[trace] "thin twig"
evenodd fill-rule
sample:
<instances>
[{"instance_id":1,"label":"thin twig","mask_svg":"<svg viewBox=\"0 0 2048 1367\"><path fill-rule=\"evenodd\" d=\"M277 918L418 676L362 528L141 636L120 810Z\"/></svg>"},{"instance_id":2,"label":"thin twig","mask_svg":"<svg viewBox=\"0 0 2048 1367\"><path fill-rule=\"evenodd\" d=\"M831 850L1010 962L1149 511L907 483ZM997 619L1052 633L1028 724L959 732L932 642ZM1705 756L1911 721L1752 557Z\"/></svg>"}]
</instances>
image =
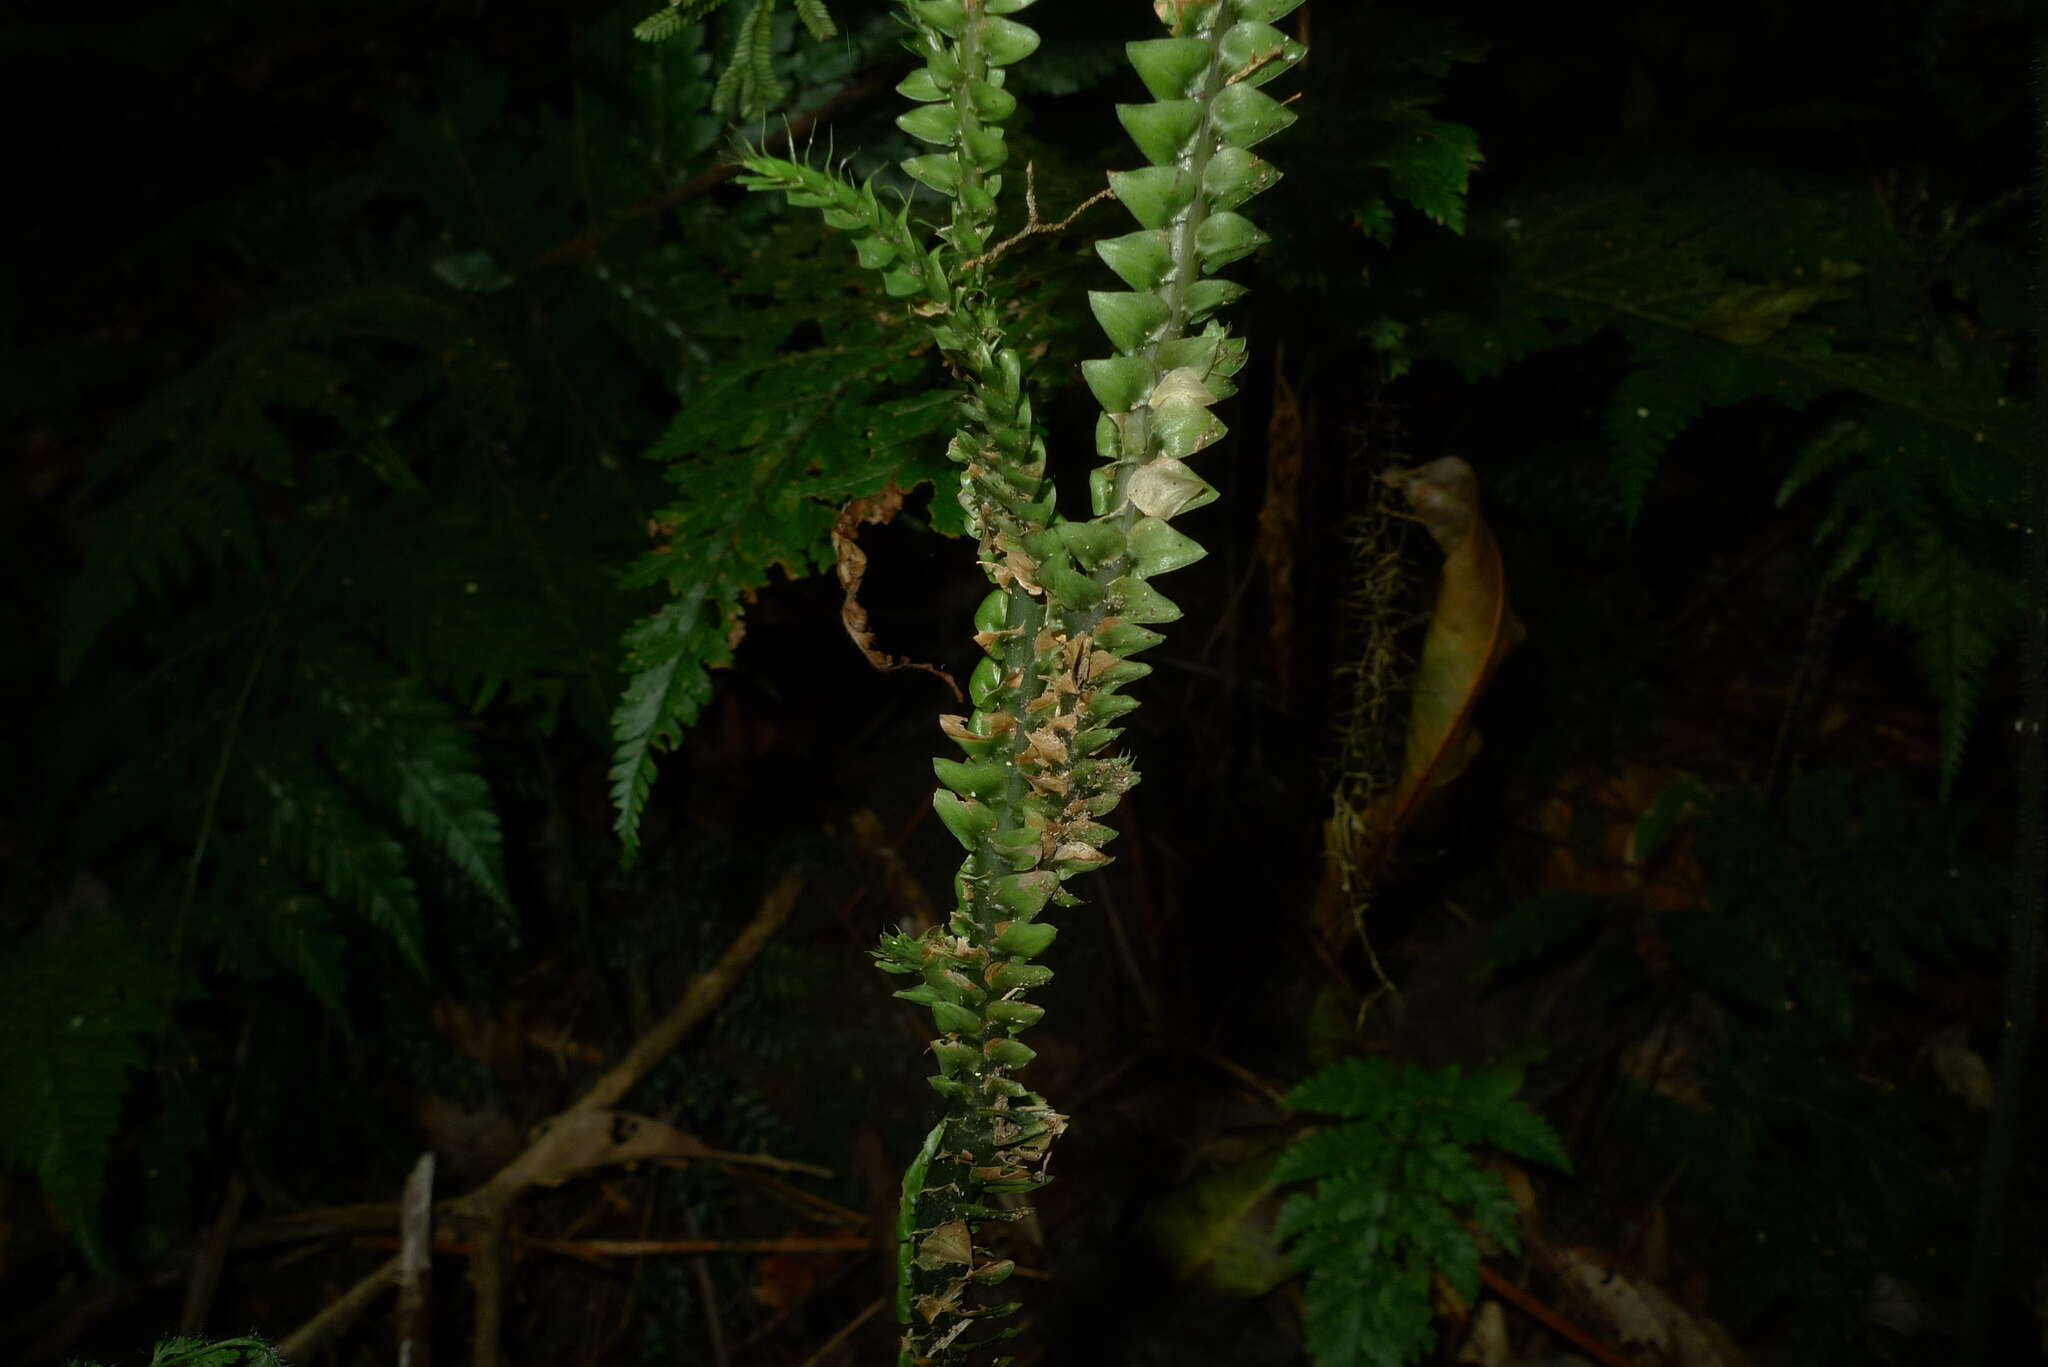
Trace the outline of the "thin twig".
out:
<instances>
[{"instance_id":1,"label":"thin twig","mask_svg":"<svg viewBox=\"0 0 2048 1367\"><path fill-rule=\"evenodd\" d=\"M180 1319L180 1333L196 1336L204 1329L227 1255L249 1190L239 1171L230 1174L223 1202L200 1253L193 1263L188 1279L186 1296Z\"/></svg>"},{"instance_id":2,"label":"thin twig","mask_svg":"<svg viewBox=\"0 0 2048 1367\"><path fill-rule=\"evenodd\" d=\"M317 1347L346 1330L398 1277L399 1259L395 1253L374 1271L360 1280L338 1299L328 1305L279 1343L278 1351L288 1362L308 1358Z\"/></svg>"},{"instance_id":3,"label":"thin twig","mask_svg":"<svg viewBox=\"0 0 2048 1367\"><path fill-rule=\"evenodd\" d=\"M693 1259L692 1266L712 1367L729 1367L724 1325L709 1261L703 1258ZM685 1218L686 1229L693 1238L702 1238L701 1222L694 1209L687 1212Z\"/></svg>"},{"instance_id":4,"label":"thin twig","mask_svg":"<svg viewBox=\"0 0 2048 1367\"><path fill-rule=\"evenodd\" d=\"M1045 224L1039 218L1035 195L1035 163L1026 162L1026 194L1027 222L1016 233L982 254L963 262L960 269L970 269L991 263L1027 237L1062 231L1070 225L1086 210L1102 200L1114 196L1114 189L1106 188L1085 200L1058 224Z\"/></svg>"},{"instance_id":5,"label":"thin twig","mask_svg":"<svg viewBox=\"0 0 2048 1367\"><path fill-rule=\"evenodd\" d=\"M1480 1277L1487 1287L1522 1310L1547 1328L1596 1358L1608 1367L1633 1367L1631 1360L1605 1344L1521 1287L1508 1280L1482 1263L1480 1267Z\"/></svg>"},{"instance_id":6,"label":"thin twig","mask_svg":"<svg viewBox=\"0 0 2048 1367\"><path fill-rule=\"evenodd\" d=\"M764 899L753 919L729 945L716 965L692 981L683 998L664 1019L637 1040L620 1063L599 1079L565 1114L613 1109L689 1032L725 1000L755 958L789 918L803 885L803 877L793 873L785 875Z\"/></svg>"},{"instance_id":7,"label":"thin twig","mask_svg":"<svg viewBox=\"0 0 2048 1367\"><path fill-rule=\"evenodd\" d=\"M558 1239L508 1232L504 1242L522 1249L555 1254L602 1267L607 1260L723 1254L848 1254L873 1252L873 1240L866 1235L789 1236L758 1239L722 1239L706 1237L674 1239ZM451 1236L437 1236L431 1243L435 1254L475 1257L481 1252L482 1240ZM400 1240L389 1235L371 1235L354 1241L360 1247L380 1250L397 1247Z\"/></svg>"},{"instance_id":8,"label":"thin twig","mask_svg":"<svg viewBox=\"0 0 2048 1367\"><path fill-rule=\"evenodd\" d=\"M1195 1056L1204 1060L1258 1094L1283 1114L1291 1114L1292 1110L1282 1093L1243 1065L1219 1052L1195 1045L1191 1051Z\"/></svg>"},{"instance_id":9,"label":"thin twig","mask_svg":"<svg viewBox=\"0 0 2048 1367\"><path fill-rule=\"evenodd\" d=\"M1254 55L1245 65L1224 80L1226 86L1241 82L1262 68L1281 57L1284 52L1284 48L1278 46Z\"/></svg>"},{"instance_id":10,"label":"thin twig","mask_svg":"<svg viewBox=\"0 0 2048 1367\"><path fill-rule=\"evenodd\" d=\"M324 548L322 544L305 557L279 595L229 714L227 731L203 802L199 831L186 868L174 923L169 956L172 970L164 998L164 1023L167 1028L177 985L181 981L184 940L205 855L215 823L230 764L237 748L240 728L259 677L267 662L287 605Z\"/></svg>"},{"instance_id":11,"label":"thin twig","mask_svg":"<svg viewBox=\"0 0 2048 1367\"><path fill-rule=\"evenodd\" d=\"M400 1262L397 1325L397 1367L431 1367L432 1341L432 1274L433 1198L435 1157L431 1149L419 1157L403 1189L401 1204Z\"/></svg>"},{"instance_id":12,"label":"thin twig","mask_svg":"<svg viewBox=\"0 0 2048 1367\"><path fill-rule=\"evenodd\" d=\"M790 916L804 881L798 874L788 874L769 893L754 916L711 969L692 980L681 1001L578 1101L555 1118L557 1124L571 1117L608 1110L621 1099L730 993L754 958ZM341 1332L396 1279L398 1259L395 1255L289 1336L280 1347L288 1358L310 1356L312 1350ZM540 1177L535 1160L549 1143L547 1125L532 1144L488 1182L449 1206L451 1216L483 1223L483 1242L492 1238L492 1216L507 1210L513 1200ZM480 1305L479 1340L489 1332L482 1323Z\"/></svg>"},{"instance_id":13,"label":"thin twig","mask_svg":"<svg viewBox=\"0 0 2048 1367\"><path fill-rule=\"evenodd\" d=\"M804 1362L800 1367L814 1367L824 1359L826 1355L843 1343L868 1320L884 1308L885 1300L879 1297L838 1331Z\"/></svg>"}]
</instances>

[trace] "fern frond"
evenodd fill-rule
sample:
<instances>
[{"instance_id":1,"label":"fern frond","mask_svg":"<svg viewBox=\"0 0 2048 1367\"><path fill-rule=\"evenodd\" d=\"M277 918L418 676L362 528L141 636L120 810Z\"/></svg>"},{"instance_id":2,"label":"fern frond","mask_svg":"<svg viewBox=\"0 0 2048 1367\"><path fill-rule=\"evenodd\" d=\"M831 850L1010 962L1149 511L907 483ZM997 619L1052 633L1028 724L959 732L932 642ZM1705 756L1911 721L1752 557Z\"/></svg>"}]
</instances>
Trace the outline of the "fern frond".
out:
<instances>
[{"instance_id":1,"label":"fern frond","mask_svg":"<svg viewBox=\"0 0 2048 1367\"><path fill-rule=\"evenodd\" d=\"M346 942L335 924L332 902L300 879L259 832L252 837L216 841L210 856L216 890L198 901L193 926L197 940L213 947L218 968L254 982L285 971L306 987L344 1031L348 1030Z\"/></svg>"},{"instance_id":2,"label":"fern frond","mask_svg":"<svg viewBox=\"0 0 2048 1367\"><path fill-rule=\"evenodd\" d=\"M495 477L490 490L451 489L420 499L394 499L338 536L327 553L328 564L349 566L346 586L324 579L319 607L359 613L362 626L408 671L475 713L497 698L543 704L542 728L551 730L562 702L574 699L584 719L601 729L613 684L609 674L611 629L592 625L615 621L631 609L608 567L634 550L633 528L616 515L616 490L605 475L593 471L527 480L509 472Z\"/></svg>"},{"instance_id":3,"label":"fern frond","mask_svg":"<svg viewBox=\"0 0 2048 1367\"><path fill-rule=\"evenodd\" d=\"M758 0L755 8L749 15L745 25L754 32L749 48L749 60L753 98L746 103L747 113L762 112L786 98L787 88L776 76L773 66L774 47L772 25L774 0Z\"/></svg>"},{"instance_id":4,"label":"fern frond","mask_svg":"<svg viewBox=\"0 0 2048 1367\"><path fill-rule=\"evenodd\" d=\"M650 43L662 42L681 33L689 24L678 8L672 7L658 12L638 22L633 31L634 37L640 41Z\"/></svg>"},{"instance_id":5,"label":"fern frond","mask_svg":"<svg viewBox=\"0 0 2048 1367\"><path fill-rule=\"evenodd\" d=\"M1916 639L1915 656L1938 706L1941 744L1940 787L1945 799L1960 769L1965 743L1984 677L1997 650L2018 624L2020 603L2012 577L1978 561L1958 539L1930 531L1908 541L1887 541L1858 584L1860 593L1882 619L1911 631Z\"/></svg>"},{"instance_id":6,"label":"fern frond","mask_svg":"<svg viewBox=\"0 0 2048 1367\"><path fill-rule=\"evenodd\" d=\"M795 10L800 20L813 39L821 42L836 36L837 28L823 0L795 0Z\"/></svg>"},{"instance_id":7,"label":"fern frond","mask_svg":"<svg viewBox=\"0 0 2048 1367\"><path fill-rule=\"evenodd\" d=\"M1471 174L1484 162L1476 132L1466 125L1435 118L1418 107L1391 109L1386 146L1370 160L1387 171L1390 190L1432 221L1462 237L1466 224L1466 196Z\"/></svg>"},{"instance_id":8,"label":"fern frond","mask_svg":"<svg viewBox=\"0 0 2048 1367\"><path fill-rule=\"evenodd\" d=\"M170 968L117 914L81 914L60 930L34 937L0 958L0 1046L7 1054L0 1066L0 1162L32 1171L94 1267L106 1275L110 1262L100 1234L99 1215L106 1162L131 1074L145 1062L138 1039L154 1026L170 988Z\"/></svg>"},{"instance_id":9,"label":"fern frond","mask_svg":"<svg viewBox=\"0 0 2048 1367\"><path fill-rule=\"evenodd\" d=\"M1634 369L1617 388L1608 410L1607 429L1613 452L1613 471L1627 521L1632 524L1640 511L1665 447L1697 419L1705 402L1682 365L1667 359Z\"/></svg>"},{"instance_id":10,"label":"fern frond","mask_svg":"<svg viewBox=\"0 0 2048 1367\"><path fill-rule=\"evenodd\" d=\"M198 458L165 463L144 476L126 496L106 513L95 533L84 571L66 588L59 660L60 678L73 679L95 640L143 596L160 594L203 565L219 566L230 560L253 561L258 531L244 483L214 461Z\"/></svg>"},{"instance_id":11,"label":"fern frond","mask_svg":"<svg viewBox=\"0 0 2048 1367\"><path fill-rule=\"evenodd\" d=\"M363 376L328 353L362 342L394 343L418 354L447 391L450 424L468 441L516 432L524 416L513 369L463 313L411 290L377 287L346 289L261 319L157 391L112 432L96 463L95 481L131 479L96 526L84 571L67 590L61 626L60 673L72 678L94 641L143 596L162 594L202 567L258 559L260 536L249 498L252 480L288 487L298 481L297 453L278 422L285 413L307 416L338 437L333 453L362 461L396 488L416 484L378 414L356 394Z\"/></svg>"},{"instance_id":12,"label":"fern frond","mask_svg":"<svg viewBox=\"0 0 2048 1367\"><path fill-rule=\"evenodd\" d=\"M1298 1270L1308 1274L1306 1320L1312 1353L1323 1367L1410 1363L1429 1350L1434 1338L1428 1288L1432 1273L1443 1275L1469 1302L1477 1293L1478 1253L1464 1220L1511 1249L1516 1246L1515 1209L1501 1177L1474 1164L1470 1148L1485 1143L1533 1161L1567 1167L1563 1147L1548 1124L1515 1097L1520 1079L1512 1072L1400 1069L1383 1059L1349 1058L1331 1065L1298 1086L1287 1100L1298 1109L1343 1117L1348 1123L1312 1132L1284 1151L1273 1168L1272 1181L1315 1184L1290 1198L1275 1225Z\"/></svg>"},{"instance_id":13,"label":"fern frond","mask_svg":"<svg viewBox=\"0 0 2048 1367\"><path fill-rule=\"evenodd\" d=\"M1868 433L1863 424L1852 420L1839 420L1830 424L1820 433L1804 445L1779 488L1776 498L1777 506L1782 507L1812 482L1868 450Z\"/></svg>"},{"instance_id":14,"label":"fern frond","mask_svg":"<svg viewBox=\"0 0 2048 1367\"><path fill-rule=\"evenodd\" d=\"M268 757L251 765L250 780L268 820L266 834L272 848L287 864L306 875L330 897L357 912L390 936L410 964L424 976L426 970L420 908L402 845L357 810L355 800L339 786L328 781L313 764ZM319 936L318 929L298 933Z\"/></svg>"},{"instance_id":15,"label":"fern frond","mask_svg":"<svg viewBox=\"0 0 2048 1367\"><path fill-rule=\"evenodd\" d=\"M268 1344L256 1338L240 1338L213 1342L181 1337L162 1342L155 1350L149 1367L283 1367L283 1358Z\"/></svg>"},{"instance_id":16,"label":"fern frond","mask_svg":"<svg viewBox=\"0 0 2048 1367\"><path fill-rule=\"evenodd\" d=\"M323 738L328 759L368 800L391 811L401 823L446 857L469 885L509 917L511 906L505 883L500 828L489 788L479 770L473 744L448 708L415 679L394 674L372 661L342 655L307 665L305 672L312 699L333 723Z\"/></svg>"},{"instance_id":17,"label":"fern frond","mask_svg":"<svg viewBox=\"0 0 2048 1367\"><path fill-rule=\"evenodd\" d=\"M1897 408L1872 410L1862 420L1836 424L1802 454L1784 488L1791 491L1823 470L1837 471L1815 541L1834 550L1827 576L1832 580L1855 578L1856 594L1884 620L1914 634L1917 661L1937 705L1941 741L1940 784L1945 797L1957 776L1984 673L2019 619L2017 573L1998 557L2015 549L2002 510L2019 507L2019 461L1993 441L1956 443L1936 424Z\"/></svg>"},{"instance_id":18,"label":"fern frond","mask_svg":"<svg viewBox=\"0 0 2048 1367\"><path fill-rule=\"evenodd\" d=\"M830 529L839 506L894 484L903 490L943 477L944 457L928 439L953 421L953 399L944 390L911 390L929 365L912 340L888 330L875 316L874 295L847 295L840 266L821 267L819 257L839 245L808 223L769 241L749 276L734 284L731 316L706 321L724 347L722 361L701 377L674 421L648 448L646 458L667 464L674 498L654 516L662 544L627 572L628 589L663 585L671 601L626 632L628 684L612 718L612 788L617 828L629 858L638 850L637 826L654 782L657 754L676 745L710 695L709 670L725 664L743 621L745 594L768 581L775 566L793 577L833 563ZM747 159L754 175L849 207L850 223L894 225L867 187L855 188L815 168L759 157ZM791 351L787 341L806 323L824 329L826 345ZM811 301L829 294L843 302L820 317ZM934 500L934 519L947 517L951 500ZM829 288L815 283L820 270L829 270Z\"/></svg>"},{"instance_id":19,"label":"fern frond","mask_svg":"<svg viewBox=\"0 0 2048 1367\"><path fill-rule=\"evenodd\" d=\"M774 70L774 0L753 0L752 6L734 28L734 44L712 93L712 109L744 119L757 118L787 98L788 90Z\"/></svg>"},{"instance_id":20,"label":"fern frond","mask_svg":"<svg viewBox=\"0 0 2048 1367\"><path fill-rule=\"evenodd\" d=\"M631 865L639 852L639 825L656 776L656 752L675 748L711 695L707 669L730 662L723 632L703 626L704 595L701 590L672 600L653 616L629 629L624 638L628 684L611 722L615 747L610 775L615 828L621 839L625 862Z\"/></svg>"},{"instance_id":21,"label":"fern frond","mask_svg":"<svg viewBox=\"0 0 2048 1367\"><path fill-rule=\"evenodd\" d=\"M634 28L634 36L642 42L660 42L674 36L690 25L704 19L717 12L728 0L671 0L667 8L639 22ZM766 0L772 6L773 0Z\"/></svg>"}]
</instances>

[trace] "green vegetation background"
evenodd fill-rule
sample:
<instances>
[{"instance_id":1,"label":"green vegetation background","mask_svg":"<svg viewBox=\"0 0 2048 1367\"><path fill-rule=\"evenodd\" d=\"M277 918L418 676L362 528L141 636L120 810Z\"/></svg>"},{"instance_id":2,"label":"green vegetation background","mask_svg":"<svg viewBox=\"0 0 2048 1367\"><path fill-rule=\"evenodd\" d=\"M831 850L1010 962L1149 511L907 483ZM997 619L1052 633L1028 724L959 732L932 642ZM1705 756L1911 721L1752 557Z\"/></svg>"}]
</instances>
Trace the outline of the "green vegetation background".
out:
<instances>
[{"instance_id":1,"label":"green vegetation background","mask_svg":"<svg viewBox=\"0 0 2048 1367\"><path fill-rule=\"evenodd\" d=\"M714 1024L634 1098L712 1142L826 1165L825 1194L865 1212L924 1129L917 1031L864 966L875 929L912 914L860 812L936 897L949 843L923 813L944 690L923 673L875 674L840 630L829 531L839 506L892 484L918 491L896 523L862 531L878 646L965 675L979 581L945 487L943 379L829 230L713 177L735 106L830 113L806 142L900 187L893 26L875 0L834 5L835 38L737 4L659 45L633 41L642 6L172 3L131 19L35 5L0 36L19 195L0 323L10 488L0 511L0 774L0 1329L26 1354L110 1279L125 1288L66 1350L129 1362L177 1313L159 1287L241 1175L265 1214L390 1197L422 1148L475 1179L673 999L787 867L813 872L802 913ZM1529 638L1487 704L1487 756L1380 907L1374 941L1408 1000L1364 1037L1415 1065L1521 1063L1578 1171L1555 1216L1586 1243L1667 1214L1707 1303L1769 1359L1923 1361L1958 1296L1982 1117L1942 1090L1928 1042L1955 1025L1991 1047L2010 787L1997 736L2010 714L2026 297L2026 8L2017 2L1873 4L1854 23L1789 2L1547 14L1495 4L1316 4L1303 97L1241 331L1255 348L1185 626L1132 735L1146 774L1094 926L1068 933L1042 1059L1047 1095L1086 1097L1045 1209L1070 1272L1043 1308L1049 1341L1093 1323L1106 1362L1292 1362L1301 1351L1251 1302L1175 1298L1133 1234L1146 1200L1218 1162L1218 1143L1261 1117L1205 1056L1292 1081L1331 1056L1319 968L1300 938L1336 770L1355 610L1347 534L1383 464L1460 454L1478 467ZM668 1361L700 1350L710 1316L770 1361L799 1361L874 1293L858 1265L781 1317L758 1259L521 1269L519 1361ZM1707 912L1645 953L1640 904L1550 888L1532 832L1547 798L1631 765L1692 774ZM1106 107L1135 93L1118 45L1152 30L1149 7L1043 3L1031 12L1048 43L1017 76L1040 205L1061 216L1133 158ZM1004 261L1064 468L1077 467L1092 413L1073 378L1112 204ZM622 1178L611 1233L765 1238L801 1227L758 1189L696 1170ZM282 1334L369 1256L337 1245L290 1269L234 1262L212 1327ZM1275 355L1307 422L1283 614L1257 543ZM1696 1051L1707 1112L1621 1077L1629 1043L1674 1026L1682 1001L1720 1022ZM1931 1306L1910 1334L1868 1313L1880 1276ZM622 868L612 797L647 782L637 861ZM538 1204L534 1228L579 1229L595 1203L573 1192ZM2018 1326L2037 1266L2015 1258L2001 1312ZM1602 818L1586 803L1567 839L1597 844Z\"/></svg>"}]
</instances>

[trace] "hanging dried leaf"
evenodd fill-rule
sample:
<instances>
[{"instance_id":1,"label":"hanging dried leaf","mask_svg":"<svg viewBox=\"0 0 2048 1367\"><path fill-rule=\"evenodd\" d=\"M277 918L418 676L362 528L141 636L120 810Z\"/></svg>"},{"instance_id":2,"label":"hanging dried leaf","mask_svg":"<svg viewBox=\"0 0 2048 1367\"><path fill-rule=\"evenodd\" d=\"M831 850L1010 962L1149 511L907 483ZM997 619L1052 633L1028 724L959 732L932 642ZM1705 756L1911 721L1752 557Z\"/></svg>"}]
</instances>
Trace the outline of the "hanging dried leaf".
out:
<instances>
[{"instance_id":1,"label":"hanging dried leaf","mask_svg":"<svg viewBox=\"0 0 2048 1367\"><path fill-rule=\"evenodd\" d=\"M1500 551L1480 510L1476 475L1465 461L1445 457L1415 469L1388 470L1379 478L1402 492L1445 556L1437 594L1413 684L1401 780L1363 812L1341 804L1326 827L1326 876L1316 907L1317 930L1329 941L1343 938L1353 911L1366 894L1397 839L1429 795L1449 784L1469 763L1480 743L1471 721L1478 700L1506 652L1527 635L1507 604Z\"/></svg>"},{"instance_id":2,"label":"hanging dried leaf","mask_svg":"<svg viewBox=\"0 0 2048 1367\"><path fill-rule=\"evenodd\" d=\"M1479 509L1477 476L1463 460L1445 457L1413 470L1388 471L1381 479L1404 492L1412 509L1444 553L1445 562L1412 694L1403 789L1409 806L1424 790L1444 786L1462 772L1479 747L1471 722L1473 708L1505 652L1527 635L1507 605L1502 560L1490 529Z\"/></svg>"},{"instance_id":3,"label":"hanging dried leaf","mask_svg":"<svg viewBox=\"0 0 2048 1367\"><path fill-rule=\"evenodd\" d=\"M875 649L866 611L857 597L867 566L867 558L855 540L861 523L885 524L892 521L903 505L905 493L891 481L880 494L850 501L837 517L831 534L836 556L836 572L844 592L841 617L852 641L876 669L886 672L907 667L929 673L944 681L957 701L964 701L962 690L949 674L937 666L896 657Z\"/></svg>"},{"instance_id":4,"label":"hanging dried leaf","mask_svg":"<svg viewBox=\"0 0 2048 1367\"><path fill-rule=\"evenodd\" d=\"M1954 1025L1935 1032L1923 1047L1945 1089L1952 1095L1962 1100L1970 1110L1988 1112L1996 1108L1997 1088L1992 1069L1980 1053L1969 1046L1967 1028L1961 1025Z\"/></svg>"},{"instance_id":5,"label":"hanging dried leaf","mask_svg":"<svg viewBox=\"0 0 2048 1367\"><path fill-rule=\"evenodd\" d=\"M1454 1361L1460 1364L1472 1364L1476 1367L1506 1367L1512 1356L1505 1313L1499 1301L1488 1300L1481 1303L1472 1320L1472 1331Z\"/></svg>"},{"instance_id":6,"label":"hanging dried leaf","mask_svg":"<svg viewBox=\"0 0 2048 1367\"><path fill-rule=\"evenodd\" d=\"M1571 1296L1599 1321L1606 1334L1649 1367L1748 1367L1749 1359L1718 1324L1685 1308L1658 1287L1623 1270L1615 1260L1595 1248L1575 1247L1558 1250L1551 1259L1551 1269Z\"/></svg>"}]
</instances>

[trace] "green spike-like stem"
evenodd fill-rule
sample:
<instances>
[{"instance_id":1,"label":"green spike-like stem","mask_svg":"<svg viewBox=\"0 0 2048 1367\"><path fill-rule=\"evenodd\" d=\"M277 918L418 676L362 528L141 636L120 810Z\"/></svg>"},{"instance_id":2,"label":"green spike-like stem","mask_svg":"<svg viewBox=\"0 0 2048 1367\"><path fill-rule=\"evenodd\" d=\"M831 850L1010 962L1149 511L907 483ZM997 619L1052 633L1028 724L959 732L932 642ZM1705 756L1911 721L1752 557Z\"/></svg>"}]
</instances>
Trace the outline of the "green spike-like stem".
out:
<instances>
[{"instance_id":1,"label":"green spike-like stem","mask_svg":"<svg viewBox=\"0 0 2048 1367\"><path fill-rule=\"evenodd\" d=\"M899 0L921 68L898 87L916 105L898 125L934 149L904 162L906 172L951 200L951 216L929 248L867 188L791 161L749 155L743 182L822 210L894 297L907 298L966 390L950 454L962 467L960 497L995 589L974 619L986 658L969 681L974 713L941 720L966 757L937 760L936 812L966 850L952 915L920 937L888 933L874 954L882 970L922 980L899 995L931 1011L943 1115L904 1179L898 1305L904 1366L961 1363L1014 1329L987 1336L980 1325L1018 1307L978 1302L973 1288L1002 1281L1011 1268L972 1242L983 1222L1021 1216L992 1207L987 1197L1043 1186L1046 1154L1067 1120L1009 1075L1034 1056L1018 1037L1044 1015L1026 996L1053 976L1033 961L1057 936L1043 910L1076 904L1064 882L1108 862L1106 816L1138 778L1129 761L1110 752L1120 718L1138 703L1120 690L1150 670L1131 658L1161 639L1146 627L1181 615L1151 581L1205 553L1170 521L1216 496L1187 462L1224 434L1210 407L1229 394L1244 352L1210 316L1243 292L1209 275L1265 240L1236 210L1277 177L1247 149L1293 118L1258 87L1300 59L1304 50L1269 26L1300 0L1171 0L1171 37L1129 45L1130 59L1156 103L1121 108L1119 118L1151 165L1110 179L1141 230L1100 244L1101 256L1128 289L1091 294L1091 305L1117 353L1082 367L1104 411L1096 437L1103 464L1089 479L1095 517L1079 524L1056 518L1021 355L1009 343L986 277L1011 97L1003 70L1038 46L1033 31L1011 18L1032 0Z\"/></svg>"}]
</instances>

